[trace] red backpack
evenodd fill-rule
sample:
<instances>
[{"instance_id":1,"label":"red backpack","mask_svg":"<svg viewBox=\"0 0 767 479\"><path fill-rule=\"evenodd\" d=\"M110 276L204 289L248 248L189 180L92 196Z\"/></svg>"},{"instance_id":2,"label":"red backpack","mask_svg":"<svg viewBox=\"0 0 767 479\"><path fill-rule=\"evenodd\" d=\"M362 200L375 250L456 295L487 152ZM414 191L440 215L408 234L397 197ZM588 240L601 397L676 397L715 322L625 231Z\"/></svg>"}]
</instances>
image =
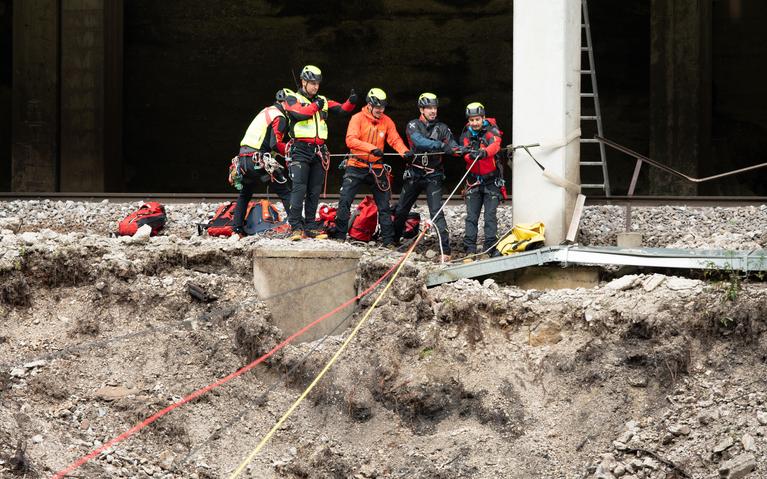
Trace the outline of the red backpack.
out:
<instances>
[{"instance_id":1,"label":"red backpack","mask_svg":"<svg viewBox=\"0 0 767 479\"><path fill-rule=\"evenodd\" d=\"M421 218L419 212L409 212L405 225L402 232L402 237L406 239L411 239L418 235L420 231L420 224ZM392 219L394 219L394 215L392 215Z\"/></svg>"},{"instance_id":2,"label":"red backpack","mask_svg":"<svg viewBox=\"0 0 767 479\"><path fill-rule=\"evenodd\" d=\"M327 231L335 227L335 220L337 212L337 208L331 206L327 204L323 204L319 207L316 220L321 224L323 229Z\"/></svg>"},{"instance_id":3,"label":"red backpack","mask_svg":"<svg viewBox=\"0 0 767 479\"><path fill-rule=\"evenodd\" d=\"M243 224L243 228L246 234L250 235L259 233L270 230L286 231L287 227L286 223L282 221L276 208L272 203L267 200L262 200L258 201L252 201L248 203ZM198 232L200 235L205 228L210 236L230 236L234 233L233 228L233 219L236 206L236 202L232 201L221 205L217 208L211 220L206 224L202 224L198 225Z\"/></svg>"},{"instance_id":4,"label":"red backpack","mask_svg":"<svg viewBox=\"0 0 767 479\"><path fill-rule=\"evenodd\" d=\"M366 195L355 211L352 214L350 221L349 236L355 240L368 242L374 239L378 232L378 210L372 195Z\"/></svg>"},{"instance_id":5,"label":"red backpack","mask_svg":"<svg viewBox=\"0 0 767 479\"><path fill-rule=\"evenodd\" d=\"M157 202L147 202L137 210L131 213L118 223L118 234L122 236L132 236L141 226L149 224L152 229L151 235L155 236L163 229L167 218L164 206Z\"/></svg>"}]
</instances>

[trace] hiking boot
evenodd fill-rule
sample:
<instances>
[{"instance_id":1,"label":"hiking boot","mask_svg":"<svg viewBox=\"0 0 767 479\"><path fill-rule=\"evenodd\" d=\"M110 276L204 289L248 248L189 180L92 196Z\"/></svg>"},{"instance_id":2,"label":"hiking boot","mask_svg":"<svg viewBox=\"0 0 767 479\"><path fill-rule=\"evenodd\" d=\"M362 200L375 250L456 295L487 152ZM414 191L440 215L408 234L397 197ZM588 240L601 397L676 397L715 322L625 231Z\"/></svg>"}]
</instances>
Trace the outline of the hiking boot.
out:
<instances>
[{"instance_id":1,"label":"hiking boot","mask_svg":"<svg viewBox=\"0 0 767 479\"><path fill-rule=\"evenodd\" d=\"M342 242L346 240L347 236L346 234L342 232L335 228L332 228L327 231L328 238L332 239L337 240Z\"/></svg>"},{"instance_id":2,"label":"hiking boot","mask_svg":"<svg viewBox=\"0 0 767 479\"><path fill-rule=\"evenodd\" d=\"M442 254L440 257L440 263L447 263L451 261L451 256L448 254Z\"/></svg>"},{"instance_id":3,"label":"hiking boot","mask_svg":"<svg viewBox=\"0 0 767 479\"><path fill-rule=\"evenodd\" d=\"M392 250L392 251L397 249L397 246L392 242L388 243L385 243L381 246L384 248L388 250Z\"/></svg>"},{"instance_id":4,"label":"hiking boot","mask_svg":"<svg viewBox=\"0 0 767 479\"><path fill-rule=\"evenodd\" d=\"M306 230L305 233L305 237L308 238L315 239L319 240L328 239L328 235L325 231L321 230Z\"/></svg>"},{"instance_id":5,"label":"hiking boot","mask_svg":"<svg viewBox=\"0 0 767 479\"><path fill-rule=\"evenodd\" d=\"M293 229L289 238L290 241L300 241L304 236L303 231L299 229Z\"/></svg>"},{"instance_id":6,"label":"hiking boot","mask_svg":"<svg viewBox=\"0 0 767 479\"><path fill-rule=\"evenodd\" d=\"M243 229L241 228L235 228L234 230L233 228L233 232L232 236L236 236L238 240L243 238L247 236L247 235Z\"/></svg>"},{"instance_id":7,"label":"hiking boot","mask_svg":"<svg viewBox=\"0 0 767 479\"><path fill-rule=\"evenodd\" d=\"M468 264L474 262L474 257L472 256L467 256L461 261L465 264Z\"/></svg>"}]
</instances>

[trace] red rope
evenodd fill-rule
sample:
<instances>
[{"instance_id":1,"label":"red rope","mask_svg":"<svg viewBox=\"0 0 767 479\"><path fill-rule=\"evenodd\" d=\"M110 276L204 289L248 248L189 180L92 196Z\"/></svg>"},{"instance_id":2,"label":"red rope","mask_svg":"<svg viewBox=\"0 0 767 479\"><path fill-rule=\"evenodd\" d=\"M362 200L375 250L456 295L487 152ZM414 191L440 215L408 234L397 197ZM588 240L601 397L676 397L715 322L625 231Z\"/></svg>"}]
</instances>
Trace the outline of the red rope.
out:
<instances>
[{"instance_id":1,"label":"red rope","mask_svg":"<svg viewBox=\"0 0 767 479\"><path fill-rule=\"evenodd\" d=\"M278 351L316 325L368 294L393 272L406 257L405 255L369 287L361 293L342 304L333 310L318 318L284 340L267 353L236 371L192 393L178 401L168 406L116 437L110 440L55 474L52 479L63 479L70 473L83 465L104 451L133 435L175 409L228 382L247 372L273 355Z\"/></svg>"},{"instance_id":2,"label":"red rope","mask_svg":"<svg viewBox=\"0 0 767 479\"><path fill-rule=\"evenodd\" d=\"M321 159L321 164L324 170L324 178L323 195L323 199L327 199L327 181L330 164L330 157L328 149L322 150L318 148L318 153Z\"/></svg>"}]
</instances>

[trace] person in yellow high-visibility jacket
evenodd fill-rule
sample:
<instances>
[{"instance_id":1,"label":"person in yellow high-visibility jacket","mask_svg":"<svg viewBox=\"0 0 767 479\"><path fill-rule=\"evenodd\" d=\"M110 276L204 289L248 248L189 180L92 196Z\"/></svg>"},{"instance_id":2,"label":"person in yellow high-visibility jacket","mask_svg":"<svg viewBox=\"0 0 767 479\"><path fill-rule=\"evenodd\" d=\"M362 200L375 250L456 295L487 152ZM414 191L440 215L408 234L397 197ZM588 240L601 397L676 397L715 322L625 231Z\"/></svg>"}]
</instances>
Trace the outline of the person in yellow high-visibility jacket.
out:
<instances>
[{"instance_id":1,"label":"person in yellow high-visibility jacket","mask_svg":"<svg viewBox=\"0 0 767 479\"><path fill-rule=\"evenodd\" d=\"M324 172L322 155L327 154L325 143L328 137L328 130L326 119L329 113L340 114L347 114L354 110L357 96L352 89L347 101L342 104L318 94L322 76L320 69L312 65L306 65L300 73L301 87L298 92L288 97L286 111L292 120L290 134L294 141L289 153L290 161L290 176L293 183L288 220L292 230L291 240L299 240L304 237L327 238L326 234L320 230L315 218L323 183Z\"/></svg>"}]
</instances>

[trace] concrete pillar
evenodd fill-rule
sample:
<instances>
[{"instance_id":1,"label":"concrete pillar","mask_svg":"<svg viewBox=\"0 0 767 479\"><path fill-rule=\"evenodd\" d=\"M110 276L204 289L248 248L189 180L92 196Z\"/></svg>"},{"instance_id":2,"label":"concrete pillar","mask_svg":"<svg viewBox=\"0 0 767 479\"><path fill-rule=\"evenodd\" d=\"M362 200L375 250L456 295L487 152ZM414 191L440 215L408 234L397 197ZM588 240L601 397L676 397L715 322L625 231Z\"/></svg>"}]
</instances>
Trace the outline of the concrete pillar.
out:
<instances>
[{"instance_id":1,"label":"concrete pillar","mask_svg":"<svg viewBox=\"0 0 767 479\"><path fill-rule=\"evenodd\" d=\"M58 137L58 88L59 0L15 0L13 6L13 88L12 111L12 138L11 187L13 191L56 191L58 187L57 141Z\"/></svg>"},{"instance_id":2,"label":"concrete pillar","mask_svg":"<svg viewBox=\"0 0 767 479\"><path fill-rule=\"evenodd\" d=\"M650 117L650 157L690 176L698 176L702 166L709 158L711 141L711 84L712 80L711 63L711 35L712 13L711 1L705 0L652 0L651 25ZM660 170L651 168L649 193L656 195L696 195L697 185L670 176Z\"/></svg>"},{"instance_id":3,"label":"concrete pillar","mask_svg":"<svg viewBox=\"0 0 767 479\"><path fill-rule=\"evenodd\" d=\"M513 49L513 144L548 143L563 143L580 125L581 2L577 0L514 0ZM577 195L557 186L542 176L541 171L523 150L516 150L513 167L513 223L525 223L541 221L546 225L546 245L560 244L565 238ZM558 148L535 148L530 151L548 171L575 183L580 184L579 158L580 144L576 138L566 146Z\"/></svg>"},{"instance_id":4,"label":"concrete pillar","mask_svg":"<svg viewBox=\"0 0 767 479\"><path fill-rule=\"evenodd\" d=\"M356 295L356 270L361 256L359 252L350 250L301 250L297 249L285 250L257 249L254 253L254 283L259 296L264 299L271 311L273 324L282 330L286 338L321 316L331 311ZM354 308L354 304L319 323L299 338L297 342L313 341L331 333L334 329ZM274 297L278 293L284 292L338 274L330 280L321 282L291 293ZM340 334L344 329L338 328L334 334Z\"/></svg>"}]
</instances>

